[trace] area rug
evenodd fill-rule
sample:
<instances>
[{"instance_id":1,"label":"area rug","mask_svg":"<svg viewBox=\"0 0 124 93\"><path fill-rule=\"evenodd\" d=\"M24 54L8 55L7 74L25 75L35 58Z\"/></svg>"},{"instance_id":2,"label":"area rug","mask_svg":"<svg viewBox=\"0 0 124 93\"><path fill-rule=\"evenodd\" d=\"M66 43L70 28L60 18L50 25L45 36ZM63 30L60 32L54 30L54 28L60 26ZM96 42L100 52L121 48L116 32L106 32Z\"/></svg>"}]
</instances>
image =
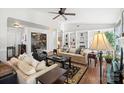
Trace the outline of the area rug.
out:
<instances>
[{"instance_id":1,"label":"area rug","mask_svg":"<svg viewBox=\"0 0 124 93\"><path fill-rule=\"evenodd\" d=\"M78 66L73 64L72 63L71 68L70 70L68 63L67 65L66 63L65 68L67 71L64 75L67 79L65 79L64 83L67 84L78 84L83 77L85 73L86 72L88 67L86 66ZM48 61L49 66L54 64L54 63L50 61L49 63ZM61 68L61 64L57 62L57 63Z\"/></svg>"},{"instance_id":2,"label":"area rug","mask_svg":"<svg viewBox=\"0 0 124 93\"><path fill-rule=\"evenodd\" d=\"M78 84L83 77L85 73L87 70L87 66L78 66L72 65L70 69L67 64L65 67L65 69L68 71L63 75L68 78L65 80L65 84Z\"/></svg>"}]
</instances>

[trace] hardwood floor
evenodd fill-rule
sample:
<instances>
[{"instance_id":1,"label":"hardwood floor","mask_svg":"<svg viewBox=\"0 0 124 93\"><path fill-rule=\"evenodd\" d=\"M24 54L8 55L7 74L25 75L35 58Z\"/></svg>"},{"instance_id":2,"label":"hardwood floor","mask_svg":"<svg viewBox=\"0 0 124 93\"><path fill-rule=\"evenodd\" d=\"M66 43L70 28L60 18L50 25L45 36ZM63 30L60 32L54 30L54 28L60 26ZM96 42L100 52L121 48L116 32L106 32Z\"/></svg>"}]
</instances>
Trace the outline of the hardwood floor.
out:
<instances>
[{"instance_id":1,"label":"hardwood floor","mask_svg":"<svg viewBox=\"0 0 124 93\"><path fill-rule=\"evenodd\" d=\"M98 61L96 67L94 66L94 62L91 62L91 65L90 63L89 67L87 71L80 81L79 84L99 84L100 80L100 72L99 74L100 68L99 63ZM104 61L102 66L103 68L103 84L104 84L108 83L106 81L106 64Z\"/></svg>"},{"instance_id":2,"label":"hardwood floor","mask_svg":"<svg viewBox=\"0 0 124 93\"><path fill-rule=\"evenodd\" d=\"M100 66L98 61L95 68L95 65L94 64L96 63L92 62L89 64L89 66L86 72L80 81L79 84L100 84L100 71L99 73L100 70ZM106 77L106 62L103 62L102 66L103 70L103 84L107 84ZM82 65L74 63L71 64L76 65L82 67ZM58 84L62 84L63 83L59 83L57 81L56 85L58 83ZM64 80L63 78L62 80Z\"/></svg>"}]
</instances>

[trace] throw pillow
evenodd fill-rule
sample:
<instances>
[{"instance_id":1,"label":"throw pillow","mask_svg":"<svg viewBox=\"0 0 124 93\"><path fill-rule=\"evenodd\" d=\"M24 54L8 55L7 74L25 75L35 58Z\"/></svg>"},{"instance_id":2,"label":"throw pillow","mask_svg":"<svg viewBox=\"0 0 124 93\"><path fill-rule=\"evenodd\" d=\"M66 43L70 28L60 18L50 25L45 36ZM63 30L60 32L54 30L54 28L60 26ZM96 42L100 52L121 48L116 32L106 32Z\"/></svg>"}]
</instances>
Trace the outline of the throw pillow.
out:
<instances>
[{"instance_id":1,"label":"throw pillow","mask_svg":"<svg viewBox=\"0 0 124 93\"><path fill-rule=\"evenodd\" d=\"M61 47L60 52L64 52L64 49L62 48Z\"/></svg>"},{"instance_id":2,"label":"throw pillow","mask_svg":"<svg viewBox=\"0 0 124 93\"><path fill-rule=\"evenodd\" d=\"M75 54L80 54L81 48L78 48L75 52Z\"/></svg>"},{"instance_id":3,"label":"throw pillow","mask_svg":"<svg viewBox=\"0 0 124 93\"><path fill-rule=\"evenodd\" d=\"M70 49L68 48L67 48L66 51L68 54Z\"/></svg>"},{"instance_id":4,"label":"throw pillow","mask_svg":"<svg viewBox=\"0 0 124 93\"><path fill-rule=\"evenodd\" d=\"M36 60L33 58L32 59L31 64L35 69L37 65L39 62L40 64L40 62Z\"/></svg>"},{"instance_id":5,"label":"throw pillow","mask_svg":"<svg viewBox=\"0 0 124 93\"><path fill-rule=\"evenodd\" d=\"M84 56L85 54L83 47L80 52L80 54Z\"/></svg>"},{"instance_id":6,"label":"throw pillow","mask_svg":"<svg viewBox=\"0 0 124 93\"><path fill-rule=\"evenodd\" d=\"M46 63L44 60L40 62L39 62L36 67L35 70L38 71L42 70L46 68L47 68Z\"/></svg>"},{"instance_id":7,"label":"throw pillow","mask_svg":"<svg viewBox=\"0 0 124 93\"><path fill-rule=\"evenodd\" d=\"M17 65L18 67L23 73L27 75L32 75L30 74L36 73L36 72L35 68L31 66L27 63L22 61L19 61Z\"/></svg>"},{"instance_id":8,"label":"throw pillow","mask_svg":"<svg viewBox=\"0 0 124 93\"><path fill-rule=\"evenodd\" d=\"M69 52L71 53L75 53L76 49L74 48L70 48Z\"/></svg>"},{"instance_id":9,"label":"throw pillow","mask_svg":"<svg viewBox=\"0 0 124 93\"><path fill-rule=\"evenodd\" d=\"M83 52L79 53L83 56L85 56L87 54Z\"/></svg>"},{"instance_id":10,"label":"throw pillow","mask_svg":"<svg viewBox=\"0 0 124 93\"><path fill-rule=\"evenodd\" d=\"M32 58L30 57L25 53L21 55L20 55L18 59L29 64L30 65L32 65Z\"/></svg>"}]
</instances>

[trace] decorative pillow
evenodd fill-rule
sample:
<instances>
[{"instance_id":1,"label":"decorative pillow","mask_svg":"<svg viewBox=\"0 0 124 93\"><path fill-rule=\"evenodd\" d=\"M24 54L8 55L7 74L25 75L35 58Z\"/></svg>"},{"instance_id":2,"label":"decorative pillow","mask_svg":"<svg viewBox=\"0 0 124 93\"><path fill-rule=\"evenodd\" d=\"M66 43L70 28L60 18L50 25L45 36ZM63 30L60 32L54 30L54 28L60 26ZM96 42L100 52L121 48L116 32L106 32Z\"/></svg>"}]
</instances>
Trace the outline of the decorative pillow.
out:
<instances>
[{"instance_id":1,"label":"decorative pillow","mask_svg":"<svg viewBox=\"0 0 124 93\"><path fill-rule=\"evenodd\" d=\"M36 69L35 67L36 71L39 71L44 69L47 68L46 63L44 60L40 62L39 62L36 67Z\"/></svg>"},{"instance_id":2,"label":"decorative pillow","mask_svg":"<svg viewBox=\"0 0 124 93\"><path fill-rule=\"evenodd\" d=\"M19 61L17 65L18 67L23 73L27 75L32 75L30 74L36 73L36 72L35 68L31 66L27 63L22 61Z\"/></svg>"},{"instance_id":3,"label":"decorative pillow","mask_svg":"<svg viewBox=\"0 0 124 93\"><path fill-rule=\"evenodd\" d=\"M60 52L64 52L63 47L62 49L61 47Z\"/></svg>"},{"instance_id":4,"label":"decorative pillow","mask_svg":"<svg viewBox=\"0 0 124 93\"><path fill-rule=\"evenodd\" d=\"M28 56L28 55L24 53L25 54L20 55L18 58L18 59L31 65L32 65L32 58Z\"/></svg>"},{"instance_id":5,"label":"decorative pillow","mask_svg":"<svg viewBox=\"0 0 124 93\"><path fill-rule=\"evenodd\" d=\"M86 53L82 52L79 53L84 56L86 55Z\"/></svg>"},{"instance_id":6,"label":"decorative pillow","mask_svg":"<svg viewBox=\"0 0 124 93\"><path fill-rule=\"evenodd\" d=\"M84 50L86 49L82 48L80 52L81 55L85 55Z\"/></svg>"},{"instance_id":7,"label":"decorative pillow","mask_svg":"<svg viewBox=\"0 0 124 93\"><path fill-rule=\"evenodd\" d=\"M81 48L79 47L75 52L75 54L80 54Z\"/></svg>"},{"instance_id":8,"label":"decorative pillow","mask_svg":"<svg viewBox=\"0 0 124 93\"><path fill-rule=\"evenodd\" d=\"M32 65L35 69L38 64L39 63L41 63L33 58L32 59L31 65Z\"/></svg>"},{"instance_id":9,"label":"decorative pillow","mask_svg":"<svg viewBox=\"0 0 124 93\"><path fill-rule=\"evenodd\" d=\"M70 49L68 48L67 48L66 51L68 54Z\"/></svg>"},{"instance_id":10,"label":"decorative pillow","mask_svg":"<svg viewBox=\"0 0 124 93\"><path fill-rule=\"evenodd\" d=\"M74 48L70 48L69 52L71 53L75 53L76 49Z\"/></svg>"}]
</instances>

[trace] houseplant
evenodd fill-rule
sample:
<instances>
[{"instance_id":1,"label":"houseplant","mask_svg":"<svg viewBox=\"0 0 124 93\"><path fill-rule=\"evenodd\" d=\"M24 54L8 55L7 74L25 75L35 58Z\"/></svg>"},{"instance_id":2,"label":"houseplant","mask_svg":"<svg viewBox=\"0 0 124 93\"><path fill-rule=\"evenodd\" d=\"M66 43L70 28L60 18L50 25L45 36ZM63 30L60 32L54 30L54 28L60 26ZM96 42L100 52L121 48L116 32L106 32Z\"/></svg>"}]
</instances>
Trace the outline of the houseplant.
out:
<instances>
[{"instance_id":1,"label":"houseplant","mask_svg":"<svg viewBox=\"0 0 124 93\"><path fill-rule=\"evenodd\" d=\"M108 54L102 57L106 58L105 59L107 63L112 63L113 57L111 54Z\"/></svg>"},{"instance_id":2,"label":"houseplant","mask_svg":"<svg viewBox=\"0 0 124 93\"><path fill-rule=\"evenodd\" d=\"M115 33L113 32L105 32L106 37L113 48L115 48Z\"/></svg>"}]
</instances>

